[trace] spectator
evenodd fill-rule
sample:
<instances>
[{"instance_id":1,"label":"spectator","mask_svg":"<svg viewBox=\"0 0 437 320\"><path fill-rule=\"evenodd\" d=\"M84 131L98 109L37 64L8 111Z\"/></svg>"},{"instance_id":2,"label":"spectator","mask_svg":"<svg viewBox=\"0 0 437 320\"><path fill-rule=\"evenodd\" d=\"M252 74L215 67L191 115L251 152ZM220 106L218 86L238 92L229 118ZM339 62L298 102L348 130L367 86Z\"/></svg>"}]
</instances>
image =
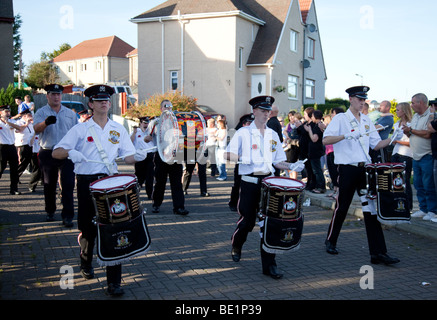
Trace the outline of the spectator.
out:
<instances>
[{"instance_id":1,"label":"spectator","mask_svg":"<svg viewBox=\"0 0 437 320\"><path fill-rule=\"evenodd\" d=\"M226 163L224 159L224 154L227 144L227 131L226 127L225 120L222 119L217 121L218 130L217 133L217 138L216 161L218 169L218 170L220 174L217 180L222 181L223 181L227 180L226 165Z\"/></svg>"},{"instance_id":2,"label":"spectator","mask_svg":"<svg viewBox=\"0 0 437 320\"><path fill-rule=\"evenodd\" d=\"M322 142L323 138L323 133L318 124L322 121L323 115L322 111L315 110L312 115L312 119L311 123L304 125L304 128L308 133L310 140L308 147L308 157L311 164L311 168L315 179L314 188L312 192L320 194L321 193L325 193L326 189L326 184L323 172L321 165L321 159L325 153L325 148Z\"/></svg>"},{"instance_id":3,"label":"spectator","mask_svg":"<svg viewBox=\"0 0 437 320\"><path fill-rule=\"evenodd\" d=\"M308 150L310 139L308 133L305 129L304 124L310 125L312 116L315 108L309 107L304 110L304 123L298 122L296 124L297 128L297 132L299 136L299 160L303 160L308 159L309 155L308 154ZM302 175L307 177L306 185L306 190L313 190L315 187L315 178L312 170L310 161L305 161L305 173Z\"/></svg>"},{"instance_id":4,"label":"spectator","mask_svg":"<svg viewBox=\"0 0 437 320\"><path fill-rule=\"evenodd\" d=\"M211 118L207 120L207 138L206 145L209 162L210 162L211 176L214 177L218 171L216 162L216 158L215 154L217 146L217 130L218 130L215 124L215 119Z\"/></svg>"},{"instance_id":5,"label":"spectator","mask_svg":"<svg viewBox=\"0 0 437 320\"><path fill-rule=\"evenodd\" d=\"M391 159L391 162L398 163L405 163L406 167L405 170L405 174L406 192L409 203L409 208L411 213L413 206L413 200L411 183L412 165L413 160L412 157L412 152L410 148L410 144L408 136L402 131L402 127L407 126L411 122L412 118L412 112L410 104L405 102L403 103L399 103L396 107L396 114L400 119L394 126L394 140L393 142L394 146Z\"/></svg>"},{"instance_id":6,"label":"spectator","mask_svg":"<svg viewBox=\"0 0 437 320\"><path fill-rule=\"evenodd\" d=\"M380 107L381 117L375 121L375 125L376 129L380 129L386 126L386 128L379 131L379 134L382 140L384 140L388 138L391 131L393 127L394 121L393 114L390 113L391 105L390 101L384 100L386 101L381 102ZM374 163L379 162L388 162L388 152L387 148L383 148L378 153L373 150L370 154Z\"/></svg>"},{"instance_id":7,"label":"spectator","mask_svg":"<svg viewBox=\"0 0 437 320\"><path fill-rule=\"evenodd\" d=\"M267 123L267 126L276 132L278 135L281 143L283 143L282 125L279 120L278 117L279 110L277 106L273 105L271 110L270 117ZM276 168L275 169L275 176L280 176L280 174L281 170Z\"/></svg>"},{"instance_id":8,"label":"spectator","mask_svg":"<svg viewBox=\"0 0 437 320\"><path fill-rule=\"evenodd\" d=\"M286 146L284 150L286 153L287 158L287 162L293 163L298 161L299 153L299 137L297 131L296 123L302 119L302 115L293 110L288 113L288 118L289 122L285 128L285 136ZM288 170L289 177L293 179L297 179L297 172Z\"/></svg>"},{"instance_id":9,"label":"spectator","mask_svg":"<svg viewBox=\"0 0 437 320\"><path fill-rule=\"evenodd\" d=\"M417 192L417 198L419 202L419 210L411 215L413 217L421 217L425 220L430 220L436 218L437 206L437 199L433 176L429 173L433 171L433 161L431 145L431 134L428 130L428 125L431 114L428 104L428 99L425 94L420 93L413 96L411 106L415 113L411 122L411 126L403 126L403 132L410 138L410 147L412 151L413 157L414 186Z\"/></svg>"},{"instance_id":10,"label":"spectator","mask_svg":"<svg viewBox=\"0 0 437 320\"><path fill-rule=\"evenodd\" d=\"M435 113L437 106L437 98L436 100L430 101L430 109L431 111L434 115L433 119L428 126L428 129L431 133L432 153L433 157L433 169L434 183L436 187L436 192L437 190L437 114ZM437 218L434 218L430 220L433 222L437 222Z\"/></svg>"}]
</instances>

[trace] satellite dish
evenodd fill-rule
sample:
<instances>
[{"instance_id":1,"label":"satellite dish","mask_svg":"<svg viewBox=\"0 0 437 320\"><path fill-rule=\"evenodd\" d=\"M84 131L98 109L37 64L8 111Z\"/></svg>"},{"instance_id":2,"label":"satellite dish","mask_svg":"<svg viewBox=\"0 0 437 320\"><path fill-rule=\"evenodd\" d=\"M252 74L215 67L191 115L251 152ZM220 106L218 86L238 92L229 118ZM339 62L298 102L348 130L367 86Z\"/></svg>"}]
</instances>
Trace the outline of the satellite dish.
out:
<instances>
[{"instance_id":1,"label":"satellite dish","mask_svg":"<svg viewBox=\"0 0 437 320\"><path fill-rule=\"evenodd\" d=\"M310 67L310 61L306 59L302 61L303 66L305 69Z\"/></svg>"},{"instance_id":2,"label":"satellite dish","mask_svg":"<svg viewBox=\"0 0 437 320\"><path fill-rule=\"evenodd\" d=\"M308 30L312 33L316 31L316 26L314 24L310 24L308 25L307 26Z\"/></svg>"}]
</instances>

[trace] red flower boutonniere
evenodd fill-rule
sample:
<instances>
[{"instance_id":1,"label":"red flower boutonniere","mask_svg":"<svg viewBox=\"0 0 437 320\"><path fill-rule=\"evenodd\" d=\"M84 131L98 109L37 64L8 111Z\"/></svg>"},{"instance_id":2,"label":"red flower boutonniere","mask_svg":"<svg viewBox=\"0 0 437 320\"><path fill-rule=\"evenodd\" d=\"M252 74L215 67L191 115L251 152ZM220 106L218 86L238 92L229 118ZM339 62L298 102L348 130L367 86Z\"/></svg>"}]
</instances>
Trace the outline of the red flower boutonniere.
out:
<instances>
[{"instance_id":1,"label":"red flower boutonniere","mask_svg":"<svg viewBox=\"0 0 437 320\"><path fill-rule=\"evenodd\" d=\"M255 150L259 147L255 144L253 144L252 147L253 150Z\"/></svg>"},{"instance_id":2,"label":"red flower boutonniere","mask_svg":"<svg viewBox=\"0 0 437 320\"><path fill-rule=\"evenodd\" d=\"M91 137L90 135L87 139L88 142L94 142L92 135Z\"/></svg>"}]
</instances>

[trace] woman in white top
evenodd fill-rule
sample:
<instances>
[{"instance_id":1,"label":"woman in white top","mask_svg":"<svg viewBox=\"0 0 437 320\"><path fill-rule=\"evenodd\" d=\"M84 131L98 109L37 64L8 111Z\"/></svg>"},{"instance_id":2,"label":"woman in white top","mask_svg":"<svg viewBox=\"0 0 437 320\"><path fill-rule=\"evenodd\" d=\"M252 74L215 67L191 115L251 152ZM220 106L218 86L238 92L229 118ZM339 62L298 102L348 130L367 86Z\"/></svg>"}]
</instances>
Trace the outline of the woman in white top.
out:
<instances>
[{"instance_id":1,"label":"woman in white top","mask_svg":"<svg viewBox=\"0 0 437 320\"><path fill-rule=\"evenodd\" d=\"M218 170L220 174L217 180L223 181L228 179L227 178L226 167L226 163L223 157L227 144L227 132L226 125L224 120L218 120L217 123L218 128L217 135L217 150L216 154L217 164Z\"/></svg>"},{"instance_id":2,"label":"woman in white top","mask_svg":"<svg viewBox=\"0 0 437 320\"><path fill-rule=\"evenodd\" d=\"M391 163L405 163L406 167L405 169L406 191L408 198L409 202L409 206L410 212L412 211L413 203L411 180L412 166L412 152L410 146L409 137L402 132L402 127L407 126L411 122L412 116L412 110L410 104L405 102L397 104L396 109L396 113L400 120L394 124L394 139L393 143L394 147L392 152Z\"/></svg>"}]
</instances>

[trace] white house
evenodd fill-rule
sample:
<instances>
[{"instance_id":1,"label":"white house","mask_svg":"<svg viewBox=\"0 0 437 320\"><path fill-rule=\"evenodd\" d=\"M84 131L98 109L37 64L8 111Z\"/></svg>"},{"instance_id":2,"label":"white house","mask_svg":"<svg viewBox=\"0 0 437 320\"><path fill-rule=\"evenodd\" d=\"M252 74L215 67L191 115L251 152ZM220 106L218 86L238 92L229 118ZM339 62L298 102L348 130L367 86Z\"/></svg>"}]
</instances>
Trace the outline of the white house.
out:
<instances>
[{"instance_id":1,"label":"white house","mask_svg":"<svg viewBox=\"0 0 437 320\"><path fill-rule=\"evenodd\" d=\"M324 103L326 74L324 65L314 0L254 0L250 1L238 0L169 0L154 8L131 19L138 27L138 89L140 102L146 99L149 95L170 90L179 90L184 94L196 97L200 105L207 105L227 116L228 122L232 125L236 123L240 116L251 111L248 102L252 96L267 94L274 96L281 113L300 108L305 103Z\"/></svg>"},{"instance_id":2,"label":"white house","mask_svg":"<svg viewBox=\"0 0 437 320\"><path fill-rule=\"evenodd\" d=\"M129 82L129 59L126 55L134 50L134 48L116 36L112 36L102 38L84 41L53 59L53 63L58 67L61 83L69 82L75 85L83 85L86 87L96 84L105 83L113 81Z\"/></svg>"}]
</instances>

